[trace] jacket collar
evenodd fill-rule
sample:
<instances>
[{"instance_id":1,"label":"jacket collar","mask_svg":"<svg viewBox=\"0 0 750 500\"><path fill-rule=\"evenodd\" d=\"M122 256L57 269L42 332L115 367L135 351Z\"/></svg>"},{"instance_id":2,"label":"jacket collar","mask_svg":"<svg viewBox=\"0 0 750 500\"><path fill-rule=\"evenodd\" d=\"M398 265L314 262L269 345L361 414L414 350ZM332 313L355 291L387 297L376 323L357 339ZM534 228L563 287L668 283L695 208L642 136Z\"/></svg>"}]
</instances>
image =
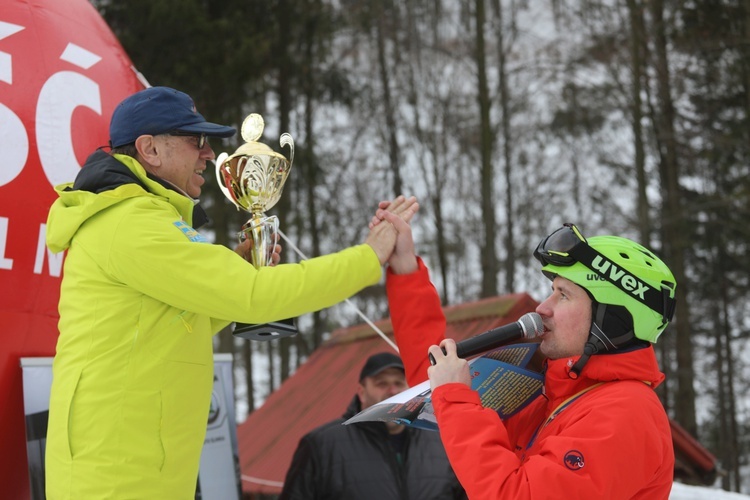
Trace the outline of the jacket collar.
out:
<instances>
[{"instance_id":1,"label":"jacket collar","mask_svg":"<svg viewBox=\"0 0 750 500\"><path fill-rule=\"evenodd\" d=\"M375 433L383 439L388 438L388 431L385 422L373 421L372 422L366 421L364 422L358 422L350 425L355 426L360 429L367 432ZM362 411L361 404L358 394L355 394L349 404L346 410L342 416L342 422L344 422ZM405 426L403 433L409 434L409 427Z\"/></svg>"},{"instance_id":2,"label":"jacket collar","mask_svg":"<svg viewBox=\"0 0 750 500\"><path fill-rule=\"evenodd\" d=\"M126 184L137 184L150 193L165 197L179 210L186 222L196 229L209 221L204 209L198 204L198 200L193 199L170 183L148 173L136 159L125 155L111 155L101 150L96 150L87 160L74 182L71 189L100 193L111 190Z\"/></svg>"},{"instance_id":3,"label":"jacket collar","mask_svg":"<svg viewBox=\"0 0 750 500\"><path fill-rule=\"evenodd\" d=\"M571 378L569 374L572 367L579 357L564 358L545 361L545 371L544 394L548 401L548 406L555 408L567 398L597 383L621 380L634 380L644 382L654 388L658 386L666 377L659 370L653 346L646 347L624 352L620 351L609 354L600 354L592 356L577 379Z\"/></svg>"},{"instance_id":4,"label":"jacket collar","mask_svg":"<svg viewBox=\"0 0 750 500\"><path fill-rule=\"evenodd\" d=\"M359 398L357 394L355 394L347 407L347 408L342 417L346 420L358 414L361 410L361 404Z\"/></svg>"}]
</instances>

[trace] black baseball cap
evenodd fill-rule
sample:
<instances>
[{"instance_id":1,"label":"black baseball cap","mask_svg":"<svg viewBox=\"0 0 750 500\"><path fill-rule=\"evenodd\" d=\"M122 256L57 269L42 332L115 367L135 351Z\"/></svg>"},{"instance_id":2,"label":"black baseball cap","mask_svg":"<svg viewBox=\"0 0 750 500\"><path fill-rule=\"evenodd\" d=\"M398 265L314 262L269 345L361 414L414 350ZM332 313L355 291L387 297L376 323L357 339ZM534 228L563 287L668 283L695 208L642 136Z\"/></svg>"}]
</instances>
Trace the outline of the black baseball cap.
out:
<instances>
[{"instance_id":1,"label":"black baseball cap","mask_svg":"<svg viewBox=\"0 0 750 500\"><path fill-rule=\"evenodd\" d=\"M183 92L167 87L150 87L125 98L114 110L110 123L110 146L114 148L133 143L140 135L157 135L169 132L179 132L201 134L211 137L229 138L236 134L236 128L208 122L197 110L192 98Z\"/></svg>"},{"instance_id":2,"label":"black baseball cap","mask_svg":"<svg viewBox=\"0 0 750 500\"><path fill-rule=\"evenodd\" d=\"M388 368L398 368L404 371L404 366L400 357L390 352L382 352L373 355L368 358L361 371L359 380L361 383L364 378L374 376Z\"/></svg>"}]
</instances>

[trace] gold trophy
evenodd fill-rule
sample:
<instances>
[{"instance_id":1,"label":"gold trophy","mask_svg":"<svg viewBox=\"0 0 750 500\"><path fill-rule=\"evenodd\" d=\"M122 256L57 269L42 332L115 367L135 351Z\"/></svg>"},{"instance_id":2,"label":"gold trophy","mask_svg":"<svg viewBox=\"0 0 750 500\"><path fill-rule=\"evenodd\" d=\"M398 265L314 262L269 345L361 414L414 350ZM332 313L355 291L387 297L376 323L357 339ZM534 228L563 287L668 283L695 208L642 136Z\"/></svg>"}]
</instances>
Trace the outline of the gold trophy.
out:
<instances>
[{"instance_id":1,"label":"gold trophy","mask_svg":"<svg viewBox=\"0 0 750 500\"><path fill-rule=\"evenodd\" d=\"M241 127L241 136L245 142L231 155L224 153L220 154L216 161L216 173L219 187L227 198L239 209L243 209L251 214L251 218L243 225L238 235L241 242L248 238L252 238L253 244L250 262L258 269L270 265L274 248L277 243L279 222L277 216L266 216L265 212L273 207L279 200L286 180L292 165L294 154L294 145L292 137L289 133L282 134L279 140L281 147L290 146L290 155L288 159L265 144L256 141L261 138L264 128L264 121L261 115L253 113L247 116ZM291 336L298 332L293 318L266 324L250 324L236 323L233 335L254 340L268 340Z\"/></svg>"}]
</instances>

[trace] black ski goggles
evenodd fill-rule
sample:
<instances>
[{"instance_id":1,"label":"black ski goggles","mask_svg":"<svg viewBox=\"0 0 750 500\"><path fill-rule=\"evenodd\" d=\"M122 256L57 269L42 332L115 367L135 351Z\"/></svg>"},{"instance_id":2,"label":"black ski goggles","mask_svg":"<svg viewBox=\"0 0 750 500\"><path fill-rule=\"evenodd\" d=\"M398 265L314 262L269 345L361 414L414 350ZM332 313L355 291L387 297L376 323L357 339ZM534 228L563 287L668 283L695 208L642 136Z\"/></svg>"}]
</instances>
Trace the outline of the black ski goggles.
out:
<instances>
[{"instance_id":1,"label":"black ski goggles","mask_svg":"<svg viewBox=\"0 0 750 500\"><path fill-rule=\"evenodd\" d=\"M671 295L674 284L662 283L661 289L657 289L645 282L639 279L628 270L607 258L589 245L586 239L575 225L570 223L565 223L562 227L553 232L541 241L533 253L534 257L541 262L543 266L550 265L565 267L571 266L579 262L592 271L601 279L609 282L662 316L665 322L670 321L673 317L676 301Z\"/></svg>"},{"instance_id":2,"label":"black ski goggles","mask_svg":"<svg viewBox=\"0 0 750 500\"><path fill-rule=\"evenodd\" d=\"M571 251L579 244L587 245L587 241L576 226L571 223L565 223L562 227L553 232L541 241L533 253L534 257L544 265L570 266L579 261L571 255Z\"/></svg>"}]
</instances>

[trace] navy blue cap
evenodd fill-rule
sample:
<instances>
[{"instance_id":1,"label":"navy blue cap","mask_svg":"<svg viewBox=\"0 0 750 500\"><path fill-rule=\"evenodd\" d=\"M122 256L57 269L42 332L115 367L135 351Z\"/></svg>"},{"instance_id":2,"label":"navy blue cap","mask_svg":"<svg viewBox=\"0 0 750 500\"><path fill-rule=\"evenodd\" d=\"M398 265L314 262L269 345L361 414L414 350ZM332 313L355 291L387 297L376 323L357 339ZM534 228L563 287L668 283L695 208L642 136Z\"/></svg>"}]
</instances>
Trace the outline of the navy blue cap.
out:
<instances>
[{"instance_id":1,"label":"navy blue cap","mask_svg":"<svg viewBox=\"0 0 750 500\"><path fill-rule=\"evenodd\" d=\"M363 378L375 376L387 368L398 368L404 371L404 366L400 357L390 352L382 352L373 355L368 358L360 373L359 381L362 382Z\"/></svg>"},{"instance_id":2,"label":"navy blue cap","mask_svg":"<svg viewBox=\"0 0 750 500\"><path fill-rule=\"evenodd\" d=\"M203 133L211 137L232 137L236 132L235 128L208 122L197 110L191 97L184 93L168 87L150 87L125 98L116 108L112 116L110 124L110 146L114 148L132 143L141 135L157 135L174 131L199 134Z\"/></svg>"}]
</instances>

